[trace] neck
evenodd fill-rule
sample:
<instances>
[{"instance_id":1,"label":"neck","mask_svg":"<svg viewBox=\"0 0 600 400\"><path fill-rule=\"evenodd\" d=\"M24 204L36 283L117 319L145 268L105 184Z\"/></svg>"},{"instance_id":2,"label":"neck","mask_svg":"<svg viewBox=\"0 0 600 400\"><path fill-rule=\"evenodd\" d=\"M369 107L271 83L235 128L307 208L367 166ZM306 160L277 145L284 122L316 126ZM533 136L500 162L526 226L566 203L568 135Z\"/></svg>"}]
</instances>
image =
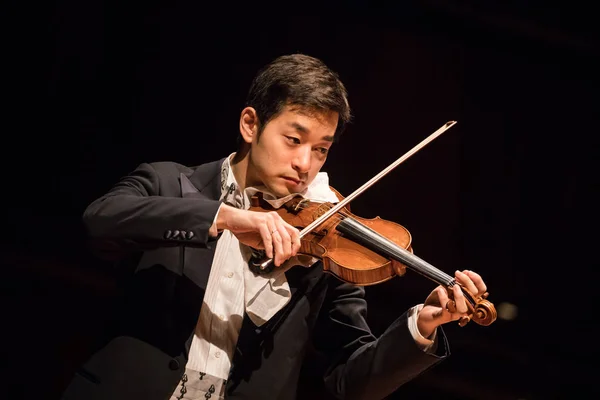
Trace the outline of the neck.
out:
<instances>
[{"instance_id":1,"label":"neck","mask_svg":"<svg viewBox=\"0 0 600 400\"><path fill-rule=\"evenodd\" d=\"M246 147L242 146L233 156L233 158L229 160L232 171L236 180L242 191L248 186L248 182L249 176L248 172L249 164L249 151Z\"/></svg>"}]
</instances>

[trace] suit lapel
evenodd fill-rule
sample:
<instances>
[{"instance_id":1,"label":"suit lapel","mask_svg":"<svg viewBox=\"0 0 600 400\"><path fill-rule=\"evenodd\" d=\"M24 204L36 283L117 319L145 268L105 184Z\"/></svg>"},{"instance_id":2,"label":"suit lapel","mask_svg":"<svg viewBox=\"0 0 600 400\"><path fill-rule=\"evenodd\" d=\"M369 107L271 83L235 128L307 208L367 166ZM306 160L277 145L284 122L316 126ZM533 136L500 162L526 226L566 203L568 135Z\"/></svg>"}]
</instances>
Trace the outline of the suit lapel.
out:
<instances>
[{"instance_id":1,"label":"suit lapel","mask_svg":"<svg viewBox=\"0 0 600 400\"><path fill-rule=\"evenodd\" d=\"M182 172L179 177L181 196L185 198L202 197L214 200L218 200L220 196L220 174L222 163L224 159L199 166L191 173L187 175ZM184 249L184 257L183 274L204 291L207 286L209 274L214 256L217 239L209 241L206 248L198 248L188 247Z\"/></svg>"},{"instance_id":2,"label":"suit lapel","mask_svg":"<svg viewBox=\"0 0 600 400\"><path fill-rule=\"evenodd\" d=\"M219 160L198 166L188 178L189 178L188 182L181 181L182 197L186 197L195 191L202 193L205 196L211 199L218 200L221 194L221 168L225 158ZM188 186L190 182L192 186Z\"/></svg>"}]
</instances>

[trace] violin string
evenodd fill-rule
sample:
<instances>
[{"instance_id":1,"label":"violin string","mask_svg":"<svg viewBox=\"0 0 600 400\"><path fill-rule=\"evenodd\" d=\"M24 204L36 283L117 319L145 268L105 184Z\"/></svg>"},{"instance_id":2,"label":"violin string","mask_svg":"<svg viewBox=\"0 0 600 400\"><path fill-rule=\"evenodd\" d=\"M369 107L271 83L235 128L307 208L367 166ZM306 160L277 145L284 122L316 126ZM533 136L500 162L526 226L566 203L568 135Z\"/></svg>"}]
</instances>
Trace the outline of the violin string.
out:
<instances>
[{"instance_id":1,"label":"violin string","mask_svg":"<svg viewBox=\"0 0 600 400\"><path fill-rule=\"evenodd\" d=\"M445 283L448 285L453 285L454 281L453 277L434 267L430 266L422 266L416 267L418 266L412 266L412 268L422 272L433 278L436 282L441 283ZM345 212L341 210L335 214L330 217L331 222L330 226L336 222L340 222L348 218L353 218ZM301 202L297 207L301 209L306 209L311 206L315 202L309 201L310 204L306 204L305 202ZM321 203L326 208L330 209L334 206L330 203ZM366 228L367 227L355 220L353 220L357 223L361 225ZM394 244L397 248L401 248L401 246ZM410 251L408 254L413 255ZM317 207L321 209L321 206ZM326 224L329 221L325 221ZM400 260L397 261L401 262Z\"/></svg>"},{"instance_id":2,"label":"violin string","mask_svg":"<svg viewBox=\"0 0 600 400\"><path fill-rule=\"evenodd\" d=\"M376 252L382 252L382 255L389 257L402 263L411 269L440 284L448 284L447 279L443 279L441 272L431 265L389 239L381 235L369 227L352 218L347 218L344 222L337 225L336 229Z\"/></svg>"}]
</instances>

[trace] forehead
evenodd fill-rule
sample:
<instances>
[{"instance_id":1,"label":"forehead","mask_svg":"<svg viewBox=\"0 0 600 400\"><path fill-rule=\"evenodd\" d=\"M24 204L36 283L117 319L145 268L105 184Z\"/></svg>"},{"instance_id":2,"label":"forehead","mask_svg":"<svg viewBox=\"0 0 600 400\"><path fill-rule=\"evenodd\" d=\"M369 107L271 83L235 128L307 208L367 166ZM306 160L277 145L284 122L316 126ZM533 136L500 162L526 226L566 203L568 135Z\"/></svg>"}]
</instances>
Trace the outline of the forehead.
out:
<instances>
[{"instance_id":1,"label":"forehead","mask_svg":"<svg viewBox=\"0 0 600 400\"><path fill-rule=\"evenodd\" d=\"M270 121L277 120L284 123L286 122L291 123L296 122L306 126L308 130L317 129L336 130L339 116L337 112L330 110L323 110L293 105L286 105L281 112Z\"/></svg>"}]
</instances>

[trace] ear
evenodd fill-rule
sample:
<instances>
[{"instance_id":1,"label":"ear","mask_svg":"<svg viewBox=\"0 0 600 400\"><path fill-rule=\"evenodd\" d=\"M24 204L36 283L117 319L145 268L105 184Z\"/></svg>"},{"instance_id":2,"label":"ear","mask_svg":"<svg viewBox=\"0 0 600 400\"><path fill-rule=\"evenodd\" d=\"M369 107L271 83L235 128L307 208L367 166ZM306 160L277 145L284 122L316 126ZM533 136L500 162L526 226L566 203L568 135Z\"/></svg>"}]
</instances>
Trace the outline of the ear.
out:
<instances>
[{"instance_id":1,"label":"ear","mask_svg":"<svg viewBox=\"0 0 600 400\"><path fill-rule=\"evenodd\" d=\"M242 110L240 118L240 132L244 141L249 144L252 143L253 138L257 135L259 122L256 111L253 107L247 107Z\"/></svg>"}]
</instances>

